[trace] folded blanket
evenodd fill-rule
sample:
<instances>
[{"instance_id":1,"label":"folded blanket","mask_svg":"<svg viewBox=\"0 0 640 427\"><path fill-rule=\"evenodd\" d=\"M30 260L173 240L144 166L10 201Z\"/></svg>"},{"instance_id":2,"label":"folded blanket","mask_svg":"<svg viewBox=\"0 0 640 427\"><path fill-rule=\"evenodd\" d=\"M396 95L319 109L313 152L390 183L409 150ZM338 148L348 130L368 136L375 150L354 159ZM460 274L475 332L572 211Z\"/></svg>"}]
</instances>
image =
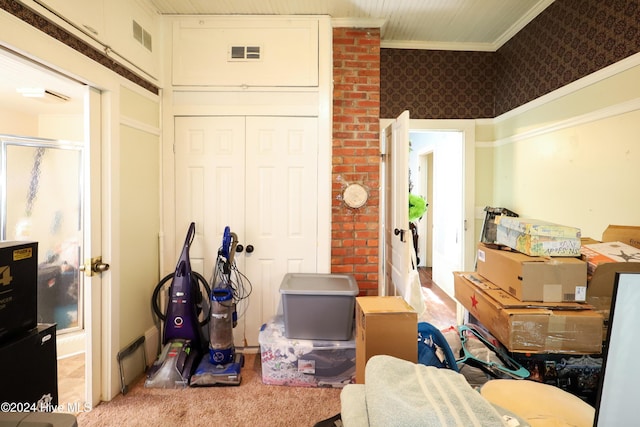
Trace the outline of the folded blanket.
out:
<instances>
[{"instance_id":1,"label":"folded blanket","mask_svg":"<svg viewBox=\"0 0 640 427\"><path fill-rule=\"evenodd\" d=\"M390 427L435 426L440 427L453 426L502 427L506 426L501 416L491 404L469 385L464 376L451 370L417 364L386 355L378 355L370 358L366 365L364 390L367 414L370 426Z\"/></svg>"},{"instance_id":2,"label":"folded blanket","mask_svg":"<svg viewBox=\"0 0 640 427\"><path fill-rule=\"evenodd\" d=\"M345 427L369 427L369 422L367 412L366 398L365 393L365 386L361 384L347 384L340 393L341 405L341 418L342 422Z\"/></svg>"}]
</instances>

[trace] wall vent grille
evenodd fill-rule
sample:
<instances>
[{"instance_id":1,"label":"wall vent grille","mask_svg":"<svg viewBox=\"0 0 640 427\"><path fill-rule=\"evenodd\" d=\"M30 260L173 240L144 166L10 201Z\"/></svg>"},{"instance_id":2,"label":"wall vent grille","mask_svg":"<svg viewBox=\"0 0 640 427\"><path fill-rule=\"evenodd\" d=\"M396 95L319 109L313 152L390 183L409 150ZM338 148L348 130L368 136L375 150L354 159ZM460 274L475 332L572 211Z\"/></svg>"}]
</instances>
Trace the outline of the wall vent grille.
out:
<instances>
[{"instance_id":1,"label":"wall vent grille","mask_svg":"<svg viewBox=\"0 0 640 427\"><path fill-rule=\"evenodd\" d=\"M262 49L261 46L232 46L229 50L229 61L243 61L260 60L261 58Z\"/></svg>"},{"instance_id":2,"label":"wall vent grille","mask_svg":"<svg viewBox=\"0 0 640 427\"><path fill-rule=\"evenodd\" d=\"M133 20L133 28L132 26L133 31L133 35L134 39L144 46L147 50L152 51L152 37L150 33L143 28L140 24Z\"/></svg>"}]
</instances>

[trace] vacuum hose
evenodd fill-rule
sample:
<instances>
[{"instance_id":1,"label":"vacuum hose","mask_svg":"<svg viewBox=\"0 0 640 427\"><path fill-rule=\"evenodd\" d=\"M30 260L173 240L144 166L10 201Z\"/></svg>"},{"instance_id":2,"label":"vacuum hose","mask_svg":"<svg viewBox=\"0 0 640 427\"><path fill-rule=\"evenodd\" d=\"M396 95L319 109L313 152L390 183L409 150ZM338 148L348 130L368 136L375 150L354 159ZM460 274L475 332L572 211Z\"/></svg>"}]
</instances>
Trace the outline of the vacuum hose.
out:
<instances>
[{"instance_id":1,"label":"vacuum hose","mask_svg":"<svg viewBox=\"0 0 640 427\"><path fill-rule=\"evenodd\" d=\"M161 310L159 304L159 295L165 284L174 278L174 273L169 273L156 285L152 297L152 307L154 312L162 322L166 321L166 313ZM195 271L191 271L191 283L194 288L199 290L199 286L203 286L208 296L210 292L210 287L206 279L199 273ZM202 292L194 292L200 311L203 309L202 304ZM199 323L201 327L205 325L209 322L209 316L205 316Z\"/></svg>"}]
</instances>

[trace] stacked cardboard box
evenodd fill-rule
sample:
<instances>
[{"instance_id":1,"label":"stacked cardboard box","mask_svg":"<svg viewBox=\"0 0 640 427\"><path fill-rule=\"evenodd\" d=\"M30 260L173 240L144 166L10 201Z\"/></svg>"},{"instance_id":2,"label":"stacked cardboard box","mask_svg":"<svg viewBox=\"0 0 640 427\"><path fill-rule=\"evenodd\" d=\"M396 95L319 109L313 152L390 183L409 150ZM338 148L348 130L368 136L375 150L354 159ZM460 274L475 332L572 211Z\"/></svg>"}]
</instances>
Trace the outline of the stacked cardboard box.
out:
<instances>
[{"instance_id":1,"label":"stacked cardboard box","mask_svg":"<svg viewBox=\"0 0 640 427\"><path fill-rule=\"evenodd\" d=\"M586 298L587 266L585 262L577 258L571 257L545 257L531 256L518 252L480 243L477 252L477 270L480 275L497 285L516 298L523 301L546 302L584 302Z\"/></svg>"},{"instance_id":2,"label":"stacked cardboard box","mask_svg":"<svg viewBox=\"0 0 640 427\"><path fill-rule=\"evenodd\" d=\"M525 219L517 217L501 216L496 218L497 224L497 242L510 247L522 253L533 256L580 256L581 232L579 228L561 225L535 219Z\"/></svg>"},{"instance_id":3,"label":"stacked cardboard box","mask_svg":"<svg viewBox=\"0 0 640 427\"><path fill-rule=\"evenodd\" d=\"M554 306L556 311L565 310L586 312L595 311L603 317L603 338L606 334L606 326L616 272L640 271L640 227L611 225L603 232L602 241L586 238L580 238L581 257L531 256L513 248L519 245L514 241L507 247L480 243L478 249L476 278L483 282L500 289L505 293L498 299L503 302L505 294L525 304L520 308L536 306L540 303L547 307ZM556 243L568 239L572 243L574 234L570 227L558 226L540 221L509 217L500 217L495 219L499 227L517 230L522 241L534 242L539 235L555 239L554 233L558 234ZM527 249L531 254L536 246L531 244ZM538 352L553 351L542 346ZM459 301L471 312L465 301ZM564 308L560 303L572 303ZM496 292L491 292L492 297L497 297ZM484 325L490 329L492 325ZM462 283L459 278L456 283Z\"/></svg>"},{"instance_id":4,"label":"stacked cardboard box","mask_svg":"<svg viewBox=\"0 0 640 427\"><path fill-rule=\"evenodd\" d=\"M469 312L477 320L493 334L495 338L511 352L536 353L561 353L594 354L601 352L602 340L602 316L584 304L570 302L550 303L521 301L475 272L455 272L454 277L455 297Z\"/></svg>"},{"instance_id":5,"label":"stacked cardboard box","mask_svg":"<svg viewBox=\"0 0 640 427\"><path fill-rule=\"evenodd\" d=\"M640 227L609 225L600 241L581 237L570 230L545 226L539 222L514 218L507 218L498 242L508 247L480 244L478 248L477 271L470 273L454 273L456 299L511 352L511 356L530 371L531 379L555 385L592 403L602 363L601 351L607 323L614 281L616 272L640 271ZM561 258L562 251L557 248L570 248L570 256ZM579 238L580 254L575 255L575 237ZM561 233L557 236L550 235L557 231Z\"/></svg>"},{"instance_id":6,"label":"stacked cardboard box","mask_svg":"<svg viewBox=\"0 0 640 427\"><path fill-rule=\"evenodd\" d=\"M602 344L602 316L586 303L587 263L580 259L581 234L580 229L538 220L502 216L496 218L497 228L497 245L479 243L477 255L477 271L473 273L454 273L455 295L470 313L481 323L510 351L528 353L576 353L581 354L600 353Z\"/></svg>"},{"instance_id":7,"label":"stacked cardboard box","mask_svg":"<svg viewBox=\"0 0 640 427\"><path fill-rule=\"evenodd\" d=\"M603 336L606 336L606 327L608 323L611 300L616 273L623 272L640 272L640 237L640 227L635 226L609 225L602 235L602 241L586 238L582 239L582 258L591 265L588 276L587 295L586 302L595 307L604 316L604 327ZM608 252L608 255L599 254L597 250ZM615 256L624 253L624 257ZM614 250L607 251L607 247Z\"/></svg>"}]
</instances>

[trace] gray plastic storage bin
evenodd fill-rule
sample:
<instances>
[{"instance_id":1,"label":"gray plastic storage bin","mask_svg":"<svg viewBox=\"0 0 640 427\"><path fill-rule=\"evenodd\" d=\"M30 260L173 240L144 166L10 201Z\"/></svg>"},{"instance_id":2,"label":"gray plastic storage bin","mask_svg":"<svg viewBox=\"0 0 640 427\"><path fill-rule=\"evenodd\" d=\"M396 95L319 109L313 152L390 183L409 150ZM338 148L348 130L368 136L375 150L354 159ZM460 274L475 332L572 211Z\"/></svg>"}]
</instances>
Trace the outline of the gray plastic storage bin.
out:
<instances>
[{"instance_id":1,"label":"gray plastic storage bin","mask_svg":"<svg viewBox=\"0 0 640 427\"><path fill-rule=\"evenodd\" d=\"M288 273L284 277L280 287L282 302L286 337L290 339L331 340L350 340L353 336L353 327L355 307L355 297L360 293L355 279L352 275L339 274Z\"/></svg>"}]
</instances>

